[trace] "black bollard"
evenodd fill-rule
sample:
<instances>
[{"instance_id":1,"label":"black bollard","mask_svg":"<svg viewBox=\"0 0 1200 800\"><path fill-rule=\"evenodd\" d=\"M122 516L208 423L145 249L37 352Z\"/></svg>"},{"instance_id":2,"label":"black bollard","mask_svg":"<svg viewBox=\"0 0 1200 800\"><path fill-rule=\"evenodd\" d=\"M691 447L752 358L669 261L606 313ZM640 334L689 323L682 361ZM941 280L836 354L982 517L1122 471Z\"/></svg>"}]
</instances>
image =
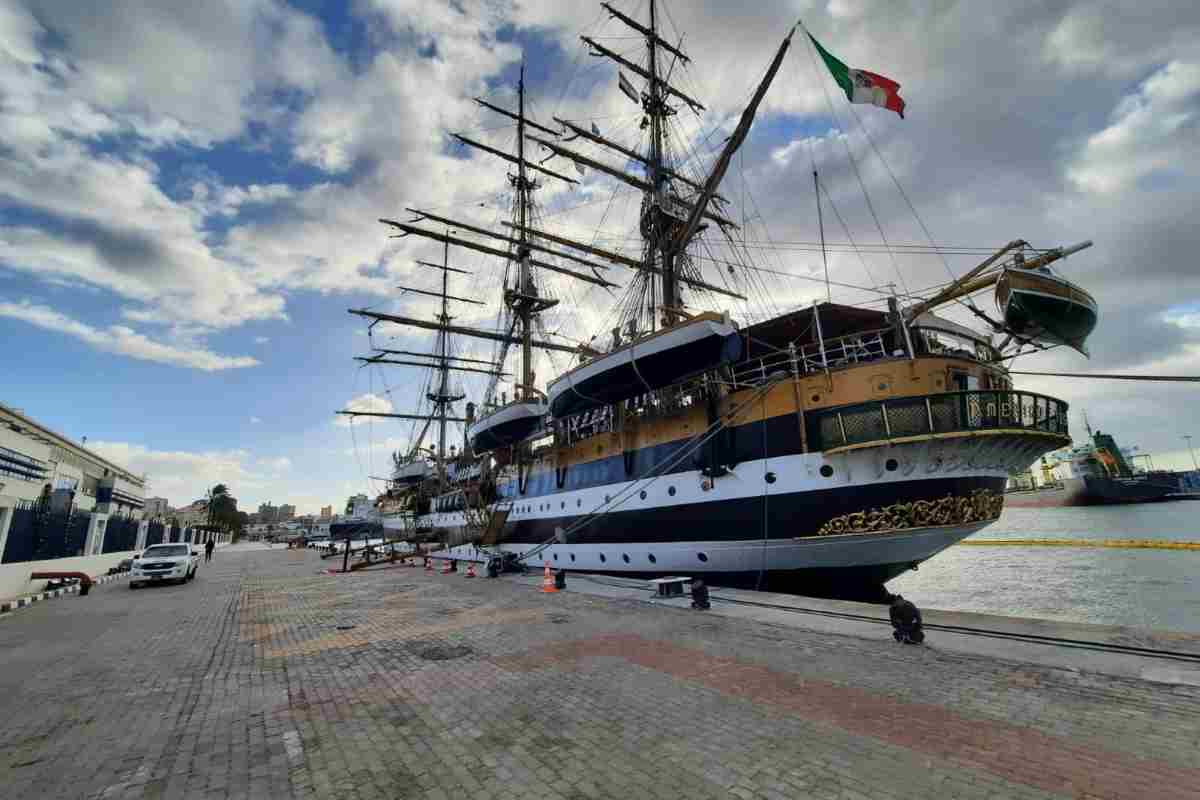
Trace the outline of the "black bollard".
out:
<instances>
[{"instance_id":1,"label":"black bollard","mask_svg":"<svg viewBox=\"0 0 1200 800\"><path fill-rule=\"evenodd\" d=\"M500 559L496 558L490 558L487 564L487 574L489 578L497 578L500 573Z\"/></svg>"},{"instance_id":2,"label":"black bollard","mask_svg":"<svg viewBox=\"0 0 1200 800\"><path fill-rule=\"evenodd\" d=\"M908 644L921 644L924 640L922 618L919 610L912 602L905 599L900 595L895 595L890 606L889 615L893 628L893 635L896 641Z\"/></svg>"},{"instance_id":3,"label":"black bollard","mask_svg":"<svg viewBox=\"0 0 1200 800\"><path fill-rule=\"evenodd\" d=\"M697 578L692 580L691 584L692 608L702 610L710 610L709 591L702 579Z\"/></svg>"},{"instance_id":4,"label":"black bollard","mask_svg":"<svg viewBox=\"0 0 1200 800\"><path fill-rule=\"evenodd\" d=\"M566 588L566 571L562 569L555 571L554 581L555 588L561 590Z\"/></svg>"}]
</instances>

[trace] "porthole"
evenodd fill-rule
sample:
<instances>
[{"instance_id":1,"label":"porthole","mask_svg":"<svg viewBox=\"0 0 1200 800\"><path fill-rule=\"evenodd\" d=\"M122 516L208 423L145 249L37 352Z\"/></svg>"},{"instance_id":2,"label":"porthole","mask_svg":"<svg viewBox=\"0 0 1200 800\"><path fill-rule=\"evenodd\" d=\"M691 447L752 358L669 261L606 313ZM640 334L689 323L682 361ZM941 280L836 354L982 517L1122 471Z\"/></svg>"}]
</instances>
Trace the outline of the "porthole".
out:
<instances>
[{"instance_id":1,"label":"porthole","mask_svg":"<svg viewBox=\"0 0 1200 800\"><path fill-rule=\"evenodd\" d=\"M647 497L647 492L643 489L640 493L640 499L645 500Z\"/></svg>"},{"instance_id":2,"label":"porthole","mask_svg":"<svg viewBox=\"0 0 1200 800\"><path fill-rule=\"evenodd\" d=\"M648 554L648 559L652 564L656 563L656 557L652 554Z\"/></svg>"},{"instance_id":3,"label":"porthole","mask_svg":"<svg viewBox=\"0 0 1200 800\"><path fill-rule=\"evenodd\" d=\"M558 553L554 553L553 556L553 560L557 561L559 557Z\"/></svg>"},{"instance_id":4,"label":"porthole","mask_svg":"<svg viewBox=\"0 0 1200 800\"><path fill-rule=\"evenodd\" d=\"M878 391L886 391L888 387L888 384L882 382L878 384Z\"/></svg>"},{"instance_id":5,"label":"porthole","mask_svg":"<svg viewBox=\"0 0 1200 800\"><path fill-rule=\"evenodd\" d=\"M577 499L577 507L581 507L581 499Z\"/></svg>"},{"instance_id":6,"label":"porthole","mask_svg":"<svg viewBox=\"0 0 1200 800\"><path fill-rule=\"evenodd\" d=\"M832 466L825 464L820 469L820 474L824 477L828 478L833 476L834 470Z\"/></svg>"},{"instance_id":7,"label":"porthole","mask_svg":"<svg viewBox=\"0 0 1200 800\"><path fill-rule=\"evenodd\" d=\"M565 508L565 501L562 501L560 504L560 510L564 510Z\"/></svg>"},{"instance_id":8,"label":"porthole","mask_svg":"<svg viewBox=\"0 0 1200 800\"><path fill-rule=\"evenodd\" d=\"M772 484L776 482L777 478L776 474L773 472L767 472L764 477L765 481L769 484Z\"/></svg>"},{"instance_id":9,"label":"porthole","mask_svg":"<svg viewBox=\"0 0 1200 800\"><path fill-rule=\"evenodd\" d=\"M899 465L897 460L893 458L886 459L885 466L886 471L895 471Z\"/></svg>"},{"instance_id":10,"label":"porthole","mask_svg":"<svg viewBox=\"0 0 1200 800\"><path fill-rule=\"evenodd\" d=\"M606 562L606 557L604 554L600 554L599 557L601 562L604 563Z\"/></svg>"},{"instance_id":11,"label":"porthole","mask_svg":"<svg viewBox=\"0 0 1200 800\"><path fill-rule=\"evenodd\" d=\"M625 563L630 563L630 558L628 554L622 554L622 558Z\"/></svg>"},{"instance_id":12,"label":"porthole","mask_svg":"<svg viewBox=\"0 0 1200 800\"><path fill-rule=\"evenodd\" d=\"M704 552L700 552L696 554L700 561L706 563L708 560L708 556Z\"/></svg>"},{"instance_id":13,"label":"porthole","mask_svg":"<svg viewBox=\"0 0 1200 800\"><path fill-rule=\"evenodd\" d=\"M668 488L668 494L671 496L675 496L676 492L676 487L672 486Z\"/></svg>"},{"instance_id":14,"label":"porthole","mask_svg":"<svg viewBox=\"0 0 1200 800\"><path fill-rule=\"evenodd\" d=\"M606 504L610 502L610 496L606 494L605 497L605 502Z\"/></svg>"},{"instance_id":15,"label":"porthole","mask_svg":"<svg viewBox=\"0 0 1200 800\"><path fill-rule=\"evenodd\" d=\"M813 394L811 397L811 401L815 403L820 401L820 395L818 394Z\"/></svg>"},{"instance_id":16,"label":"porthole","mask_svg":"<svg viewBox=\"0 0 1200 800\"><path fill-rule=\"evenodd\" d=\"M571 562L573 562L577 559L574 553L571 553L569 557Z\"/></svg>"}]
</instances>

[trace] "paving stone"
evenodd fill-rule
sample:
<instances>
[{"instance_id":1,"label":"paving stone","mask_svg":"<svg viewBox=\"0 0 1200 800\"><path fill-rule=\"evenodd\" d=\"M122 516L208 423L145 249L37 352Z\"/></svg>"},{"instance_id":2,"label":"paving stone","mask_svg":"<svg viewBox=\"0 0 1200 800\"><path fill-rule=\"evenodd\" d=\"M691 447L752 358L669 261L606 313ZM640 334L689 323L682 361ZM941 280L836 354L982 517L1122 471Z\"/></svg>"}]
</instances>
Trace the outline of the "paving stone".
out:
<instances>
[{"instance_id":1,"label":"paving stone","mask_svg":"<svg viewBox=\"0 0 1200 800\"><path fill-rule=\"evenodd\" d=\"M787 797L842 798L1200 798L1200 691L912 648L567 592L547 595L507 579L470 581L397 567L329 577L312 551L220 549L193 584L130 592L120 581L95 588L88 597L32 606L0 622L0 781L5 799L30 797L559 798Z\"/></svg>"}]
</instances>

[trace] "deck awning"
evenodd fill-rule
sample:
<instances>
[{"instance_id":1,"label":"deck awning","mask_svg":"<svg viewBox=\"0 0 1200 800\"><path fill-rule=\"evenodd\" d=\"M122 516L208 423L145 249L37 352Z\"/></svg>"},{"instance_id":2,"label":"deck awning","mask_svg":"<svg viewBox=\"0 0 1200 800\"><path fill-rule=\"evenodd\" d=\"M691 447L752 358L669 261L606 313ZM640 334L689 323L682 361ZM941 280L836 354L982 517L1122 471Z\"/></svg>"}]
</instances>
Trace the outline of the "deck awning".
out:
<instances>
[{"instance_id":1,"label":"deck awning","mask_svg":"<svg viewBox=\"0 0 1200 800\"><path fill-rule=\"evenodd\" d=\"M766 350L786 348L793 341L798 348L817 343L816 327L813 322L814 310L812 306L752 325L742 330L746 344L744 357L763 355ZM821 303L816 310L819 315L822 335L826 341L843 336L886 328L889 324L888 315L883 311L830 303Z\"/></svg>"}]
</instances>

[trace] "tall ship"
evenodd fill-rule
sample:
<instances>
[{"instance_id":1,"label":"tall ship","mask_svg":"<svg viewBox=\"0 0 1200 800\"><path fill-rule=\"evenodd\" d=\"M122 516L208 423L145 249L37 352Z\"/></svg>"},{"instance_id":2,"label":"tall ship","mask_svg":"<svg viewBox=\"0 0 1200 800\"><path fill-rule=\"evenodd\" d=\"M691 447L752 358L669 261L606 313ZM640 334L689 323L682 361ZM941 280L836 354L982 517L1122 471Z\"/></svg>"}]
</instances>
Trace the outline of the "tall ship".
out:
<instances>
[{"instance_id":1,"label":"tall ship","mask_svg":"<svg viewBox=\"0 0 1200 800\"><path fill-rule=\"evenodd\" d=\"M1111 434L1089 430L1091 440L1061 452L1043 456L1040 463L1041 481L1035 479L1031 470L1026 480L1011 482L1005 498L1005 504L1014 507L1042 507L1108 505L1154 502L1173 498L1185 491L1180 474L1158 470L1137 470Z\"/></svg>"},{"instance_id":2,"label":"tall ship","mask_svg":"<svg viewBox=\"0 0 1200 800\"><path fill-rule=\"evenodd\" d=\"M677 82L693 66L676 33L663 36L660 3L650 0L647 19L601 3L632 50L614 51L598 36L581 37L590 54L613 65L614 89L629 99L636 121L609 137L593 121L532 117L523 71L509 103L478 97L481 109L515 133L509 148L462 133L453 142L508 164L507 204L491 223L412 203L408 219L381 219L397 235L440 243L442 260L417 262L441 277L441 287L411 290L435 298L436 316L350 309L370 322L374 352L360 359L373 369L398 365L419 391L420 407L404 412L342 412L391 418L412 425L408 449L396 453L388 486L376 502L385 526L399 534L440 544L435 556L476 560L496 557L571 570L632 576L692 575L727 584L837 597L879 598L885 582L990 524L1001 513L1007 476L1070 442L1066 402L1015 388L1006 364L1012 355L1066 344L1081 350L1096 318L1094 300L1050 270L1051 264L1089 245L1039 250L1015 239L939 290L922 296L875 287L866 303L834 304L827 271L821 301L780 308L775 303L799 282L775 278L748 232L754 217L737 204L752 188L722 185L795 38L814 50L852 100L903 112L894 81L843 65L806 32L792 30L779 45L744 109L716 138L682 131L682 120L702 121L703 105ZM478 272L455 283L467 258L496 264L502 275L491 293ZM385 330L433 337L432 346L405 350L377 342ZM824 244L822 206L836 208L813 171L814 216ZM974 325L956 322L942 311L969 308ZM981 309L974 298L995 290L995 311ZM480 382L471 403L455 378ZM584 334L575 341L562 334L568 319Z\"/></svg>"}]
</instances>

